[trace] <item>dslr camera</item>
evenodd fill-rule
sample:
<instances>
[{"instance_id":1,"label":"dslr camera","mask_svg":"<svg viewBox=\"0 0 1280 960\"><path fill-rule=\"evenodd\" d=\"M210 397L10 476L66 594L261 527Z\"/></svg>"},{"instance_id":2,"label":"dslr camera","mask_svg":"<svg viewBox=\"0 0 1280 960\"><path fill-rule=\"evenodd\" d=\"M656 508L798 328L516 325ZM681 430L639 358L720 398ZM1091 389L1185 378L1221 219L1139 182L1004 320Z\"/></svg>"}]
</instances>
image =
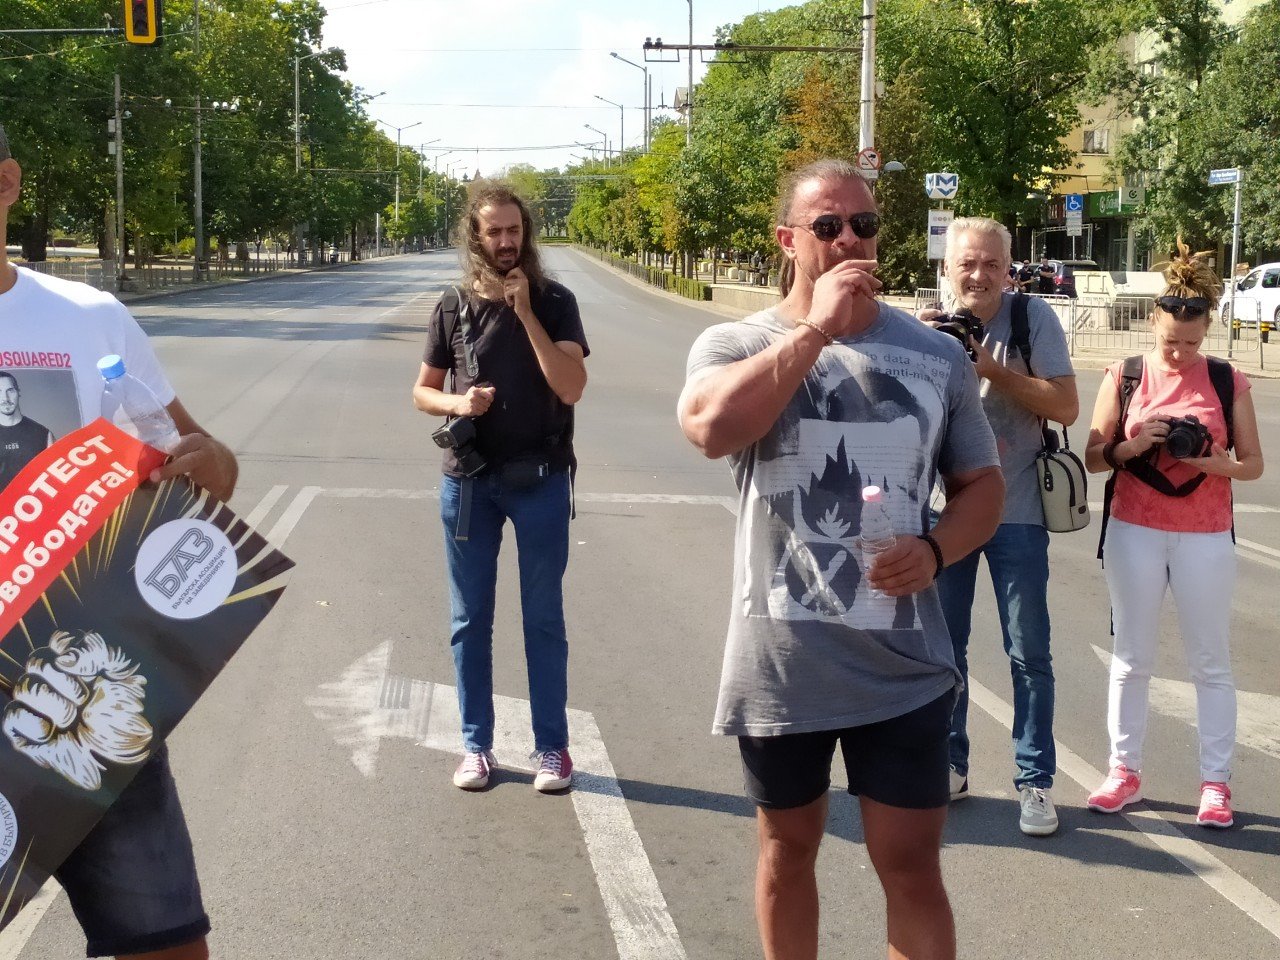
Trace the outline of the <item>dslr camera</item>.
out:
<instances>
[{"instance_id":1,"label":"dslr camera","mask_svg":"<svg viewBox=\"0 0 1280 960\"><path fill-rule=\"evenodd\" d=\"M468 417L457 417L449 421L432 433L432 439L439 448L453 450L460 471L467 477L473 477L485 470L488 465L482 454L475 448L476 430L473 419Z\"/></svg>"},{"instance_id":2,"label":"dslr camera","mask_svg":"<svg viewBox=\"0 0 1280 960\"><path fill-rule=\"evenodd\" d=\"M957 339L965 349L970 359L976 362L977 358L969 343L970 335L980 342L983 338L985 331L982 321L967 310L963 309L952 314L948 314L933 321L937 329Z\"/></svg>"},{"instance_id":3,"label":"dslr camera","mask_svg":"<svg viewBox=\"0 0 1280 960\"><path fill-rule=\"evenodd\" d=\"M1168 418L1169 430L1163 445L1170 455L1178 459L1196 458L1208 454L1213 446L1210 431L1193 414L1182 417Z\"/></svg>"}]
</instances>

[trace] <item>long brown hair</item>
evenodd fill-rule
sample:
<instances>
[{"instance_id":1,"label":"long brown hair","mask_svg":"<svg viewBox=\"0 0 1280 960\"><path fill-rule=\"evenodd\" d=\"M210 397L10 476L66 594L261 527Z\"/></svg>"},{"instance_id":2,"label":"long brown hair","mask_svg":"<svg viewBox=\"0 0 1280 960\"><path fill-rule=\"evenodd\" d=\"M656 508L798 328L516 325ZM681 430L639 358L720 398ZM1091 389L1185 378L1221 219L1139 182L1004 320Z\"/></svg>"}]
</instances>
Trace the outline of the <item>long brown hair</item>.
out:
<instances>
[{"instance_id":1,"label":"long brown hair","mask_svg":"<svg viewBox=\"0 0 1280 960\"><path fill-rule=\"evenodd\" d=\"M866 180L853 164L843 159L827 158L811 162L784 175L780 183L775 222L779 225L790 226L791 216L796 194L801 186L815 180L825 182L855 180L866 184ZM779 289L783 299L788 295L794 283L795 268L793 260L782 252L779 276Z\"/></svg>"},{"instance_id":2,"label":"long brown hair","mask_svg":"<svg viewBox=\"0 0 1280 960\"><path fill-rule=\"evenodd\" d=\"M508 186L499 182L490 182L474 188L459 224L461 258L464 278L469 287L477 283L483 284L497 282L501 279L490 263L483 247L480 231L479 213L482 209L513 205L519 209L522 223L522 244L517 264L528 278L531 289L544 290L548 280L535 244L535 229L532 215L526 202Z\"/></svg>"}]
</instances>

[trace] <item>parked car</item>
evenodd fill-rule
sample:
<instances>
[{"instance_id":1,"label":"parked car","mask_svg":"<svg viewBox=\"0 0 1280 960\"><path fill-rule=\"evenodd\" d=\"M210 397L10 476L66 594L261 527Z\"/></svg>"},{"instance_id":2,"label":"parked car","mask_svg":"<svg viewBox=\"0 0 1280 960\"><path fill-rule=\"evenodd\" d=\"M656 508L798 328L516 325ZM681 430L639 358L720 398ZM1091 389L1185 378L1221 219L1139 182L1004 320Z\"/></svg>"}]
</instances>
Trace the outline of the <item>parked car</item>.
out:
<instances>
[{"instance_id":1,"label":"parked car","mask_svg":"<svg viewBox=\"0 0 1280 960\"><path fill-rule=\"evenodd\" d=\"M1056 260L1049 260L1054 269L1054 277L1055 291L1057 295L1077 298L1075 275L1076 270L1093 271L1099 270L1096 262L1088 259Z\"/></svg>"},{"instance_id":2,"label":"parked car","mask_svg":"<svg viewBox=\"0 0 1280 960\"><path fill-rule=\"evenodd\" d=\"M1260 321L1270 322L1275 327L1280 327L1280 263L1267 263L1254 268L1236 283L1233 314L1243 325L1254 326Z\"/></svg>"}]
</instances>

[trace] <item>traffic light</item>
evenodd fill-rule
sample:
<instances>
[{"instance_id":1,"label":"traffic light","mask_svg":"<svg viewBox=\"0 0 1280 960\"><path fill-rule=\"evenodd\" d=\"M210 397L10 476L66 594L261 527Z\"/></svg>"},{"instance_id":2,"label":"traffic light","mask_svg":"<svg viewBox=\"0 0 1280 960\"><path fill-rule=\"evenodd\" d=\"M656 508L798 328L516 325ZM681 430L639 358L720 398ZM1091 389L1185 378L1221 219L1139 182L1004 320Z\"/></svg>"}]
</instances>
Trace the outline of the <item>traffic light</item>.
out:
<instances>
[{"instance_id":1,"label":"traffic light","mask_svg":"<svg viewBox=\"0 0 1280 960\"><path fill-rule=\"evenodd\" d=\"M162 0L124 0L125 37L131 44L150 45L158 45L161 41Z\"/></svg>"}]
</instances>

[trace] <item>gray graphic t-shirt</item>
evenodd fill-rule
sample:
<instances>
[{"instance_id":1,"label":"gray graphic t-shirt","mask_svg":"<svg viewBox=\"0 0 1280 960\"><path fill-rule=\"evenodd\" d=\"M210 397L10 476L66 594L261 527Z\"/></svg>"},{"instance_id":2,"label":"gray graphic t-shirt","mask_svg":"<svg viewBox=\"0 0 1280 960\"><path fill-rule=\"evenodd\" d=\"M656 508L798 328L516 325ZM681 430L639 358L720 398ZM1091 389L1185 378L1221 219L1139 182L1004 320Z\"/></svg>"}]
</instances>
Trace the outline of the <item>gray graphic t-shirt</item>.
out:
<instances>
[{"instance_id":1,"label":"gray graphic t-shirt","mask_svg":"<svg viewBox=\"0 0 1280 960\"><path fill-rule=\"evenodd\" d=\"M982 380L980 386L983 406L996 438L1006 489L1003 523L1045 525L1035 457L1042 447L1041 422L1028 409L992 387L990 381ZM1042 380L1074 375L1064 331L1054 311L1043 299L1028 298L1028 315L1032 374ZM1005 293L999 313L986 325L983 343L997 362L1019 373L1029 373L1020 351L1010 350L1012 293Z\"/></svg>"},{"instance_id":2,"label":"gray graphic t-shirt","mask_svg":"<svg viewBox=\"0 0 1280 960\"><path fill-rule=\"evenodd\" d=\"M740 495L735 546L733 600L714 729L721 734L767 736L861 725L902 715L938 697L960 682L935 589L898 599L874 596L865 585L859 543L863 486L880 485L898 535L911 536L927 530L929 493L937 475L970 471L998 463L994 439L980 404L976 374L957 341L882 303L878 319L859 336L840 339L821 355L771 431L754 445L728 458ZM788 332L790 325L768 310L739 321L710 327L694 343L688 362L687 382L764 350Z\"/></svg>"}]
</instances>

